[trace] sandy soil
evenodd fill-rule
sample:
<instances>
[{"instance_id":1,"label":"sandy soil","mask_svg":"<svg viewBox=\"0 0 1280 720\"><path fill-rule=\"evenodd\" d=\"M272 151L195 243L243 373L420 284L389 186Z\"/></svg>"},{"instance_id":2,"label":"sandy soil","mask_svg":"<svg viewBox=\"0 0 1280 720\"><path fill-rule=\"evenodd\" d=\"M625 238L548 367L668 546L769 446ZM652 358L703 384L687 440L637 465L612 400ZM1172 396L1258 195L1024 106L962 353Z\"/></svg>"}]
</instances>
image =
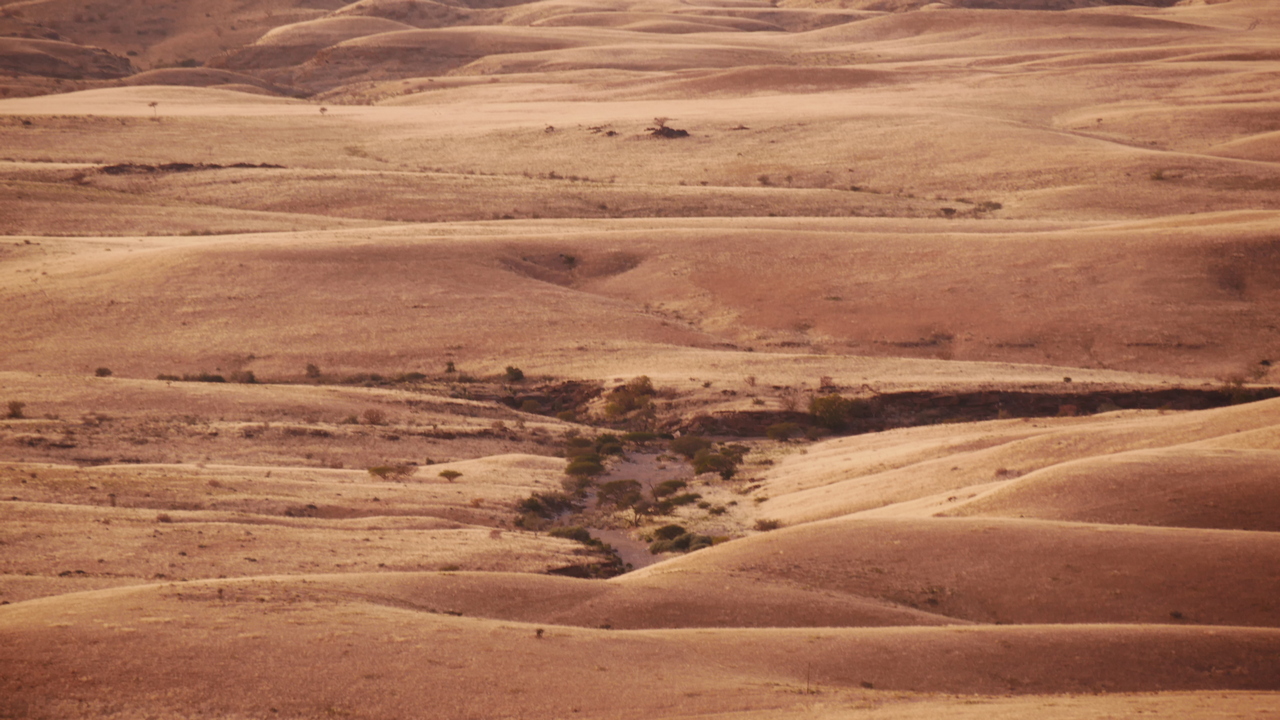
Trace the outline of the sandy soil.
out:
<instances>
[{"instance_id":1,"label":"sandy soil","mask_svg":"<svg viewBox=\"0 0 1280 720\"><path fill-rule=\"evenodd\" d=\"M1280 228L1280 9L1265 0L952 0L635 1L627 0L254 0L242 3L42 0L0 3L0 718L25 718L735 718L1269 717L1280 693L1279 493Z\"/></svg>"}]
</instances>

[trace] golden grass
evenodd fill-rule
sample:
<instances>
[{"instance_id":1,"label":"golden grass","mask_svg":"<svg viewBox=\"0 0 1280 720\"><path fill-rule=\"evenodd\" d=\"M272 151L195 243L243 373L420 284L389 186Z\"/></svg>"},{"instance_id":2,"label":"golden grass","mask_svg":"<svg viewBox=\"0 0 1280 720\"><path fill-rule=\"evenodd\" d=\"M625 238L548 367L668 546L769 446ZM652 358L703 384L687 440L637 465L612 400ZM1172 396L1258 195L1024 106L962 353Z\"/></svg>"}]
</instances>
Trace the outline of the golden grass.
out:
<instances>
[{"instance_id":1,"label":"golden grass","mask_svg":"<svg viewBox=\"0 0 1280 720\"><path fill-rule=\"evenodd\" d=\"M1043 717L1260 715L1275 706L1277 663L1275 476L1280 400L1196 412L1118 411L1080 418L1071 394L1251 388L1275 380L1277 279L1276 5L1262 0L1073 9L1075 0L927 3L911 0L433 2L392 0L156 4L119 0L108 13L53 0L6 8L0 44L0 147L0 403L25 403L0 428L0 716L66 718L158 716L646 718ZM604 479L687 479L703 501L652 519L589 508L577 516L643 568L606 581L552 577L602 562L598 550L513 526L523 497L562 490L565 438L601 430L550 416L557 382L587 396L644 374L654 381L657 429L734 419L796 420L825 385L848 395L925 390L943 418L964 392L1040 392L1064 416L917 427L822 441L721 437L749 448L737 478L697 477L659 443L628 445ZM649 555L649 534L666 522L718 537L716 546L679 557ZM266 384L173 382L153 378L204 372ZM605 401L576 402L581 421L600 422ZM107 79L130 55L136 75ZM690 135L662 140L661 125Z\"/></svg>"}]
</instances>

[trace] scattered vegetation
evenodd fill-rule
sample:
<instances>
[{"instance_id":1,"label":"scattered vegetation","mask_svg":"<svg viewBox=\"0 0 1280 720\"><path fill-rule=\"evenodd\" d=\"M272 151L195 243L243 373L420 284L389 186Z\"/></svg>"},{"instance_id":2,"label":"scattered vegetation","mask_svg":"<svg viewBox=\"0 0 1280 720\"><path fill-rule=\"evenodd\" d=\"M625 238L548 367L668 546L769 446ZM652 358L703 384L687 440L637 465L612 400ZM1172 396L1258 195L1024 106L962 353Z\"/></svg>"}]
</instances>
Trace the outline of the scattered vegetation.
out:
<instances>
[{"instance_id":1,"label":"scattered vegetation","mask_svg":"<svg viewBox=\"0 0 1280 720\"><path fill-rule=\"evenodd\" d=\"M781 442L785 442L800 434L801 430L798 424L793 422L784 422L771 425L766 429L766 434L769 439Z\"/></svg>"},{"instance_id":2,"label":"scattered vegetation","mask_svg":"<svg viewBox=\"0 0 1280 720\"><path fill-rule=\"evenodd\" d=\"M610 418L620 418L633 415L644 415L652 418L653 400L656 393L650 379L646 376L639 376L609 392L605 398L606 403L604 408L606 416Z\"/></svg>"},{"instance_id":3,"label":"scattered vegetation","mask_svg":"<svg viewBox=\"0 0 1280 720\"><path fill-rule=\"evenodd\" d=\"M369 475L380 480L389 481L403 481L410 477L416 470L416 467L408 464L396 464L392 465L375 466L368 469Z\"/></svg>"},{"instance_id":4,"label":"scattered vegetation","mask_svg":"<svg viewBox=\"0 0 1280 720\"><path fill-rule=\"evenodd\" d=\"M173 375L171 374L161 374L157 375L157 380L167 381L196 382L223 383L227 382L226 378L222 375L201 372L194 374Z\"/></svg>"},{"instance_id":5,"label":"scattered vegetation","mask_svg":"<svg viewBox=\"0 0 1280 720\"><path fill-rule=\"evenodd\" d=\"M836 392L825 396L816 396L811 399L809 407L809 412L814 423L819 426L834 431L841 431L846 429L853 420L870 418L874 410L868 401L859 399L846 398Z\"/></svg>"},{"instance_id":6,"label":"scattered vegetation","mask_svg":"<svg viewBox=\"0 0 1280 720\"><path fill-rule=\"evenodd\" d=\"M649 546L649 551L652 555L667 552L691 552L715 545L715 538L687 531L684 527L674 524L669 524L656 529L653 533L653 540Z\"/></svg>"}]
</instances>

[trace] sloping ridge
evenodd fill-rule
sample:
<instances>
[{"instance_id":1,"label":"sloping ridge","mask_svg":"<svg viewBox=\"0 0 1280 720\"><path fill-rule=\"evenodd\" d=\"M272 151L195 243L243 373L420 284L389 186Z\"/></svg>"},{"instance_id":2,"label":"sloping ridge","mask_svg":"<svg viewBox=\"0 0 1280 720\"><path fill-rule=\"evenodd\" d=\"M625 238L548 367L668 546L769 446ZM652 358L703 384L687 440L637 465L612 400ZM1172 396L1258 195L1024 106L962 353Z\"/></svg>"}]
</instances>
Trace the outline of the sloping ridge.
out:
<instances>
[{"instance_id":1,"label":"sloping ridge","mask_svg":"<svg viewBox=\"0 0 1280 720\"><path fill-rule=\"evenodd\" d=\"M583 629L458 617L455 612L396 606L376 597L377 583L370 582L365 598L326 596L322 577L156 585L69 595L0 607L0 638L9 650L0 661L0 713L16 716L94 717L122 704L139 713L168 714L197 707L212 715L237 716L277 711L284 716L316 717L357 708L372 717L402 716L431 706L434 717L504 716L565 717L564 697L583 717L632 718L667 716L677 704L684 714L723 708L726 699L758 701L815 683L825 687L968 693L1033 693L1280 689L1280 631L1269 629L1092 625L1065 627L1047 625L961 628L654 630ZM74 668L76 698L68 704L64 689Z\"/></svg>"},{"instance_id":2,"label":"sloping ridge","mask_svg":"<svg viewBox=\"0 0 1280 720\"><path fill-rule=\"evenodd\" d=\"M866 519L842 518L759 535L637 571L626 582L672 573L688 573L709 578L727 575L888 601L967 621L1006 624L1065 623L1181 623L1280 627L1280 608L1272 601L1280 591L1280 577L1259 569L1280 567L1280 534L1119 526L1004 519Z\"/></svg>"},{"instance_id":3,"label":"sloping ridge","mask_svg":"<svg viewBox=\"0 0 1280 720\"><path fill-rule=\"evenodd\" d=\"M1011 484L943 514L955 517L1019 517L1097 523L1280 532L1280 451L1181 447L1165 450L1122 453L1053 466L1021 478Z\"/></svg>"},{"instance_id":4,"label":"sloping ridge","mask_svg":"<svg viewBox=\"0 0 1280 720\"><path fill-rule=\"evenodd\" d=\"M112 79L126 77L136 70L129 60L101 49L82 46L73 43L51 40L5 37L0 39L0 71L70 79Z\"/></svg>"},{"instance_id":5,"label":"sloping ridge","mask_svg":"<svg viewBox=\"0 0 1280 720\"><path fill-rule=\"evenodd\" d=\"M849 438L827 442L778 466L770 483L772 498L764 505L768 514L789 524L872 510L946 494L962 496L971 488L982 487L994 481L1009 480L1066 463L1124 452L1220 440L1243 432L1268 430L1280 425L1280 398L1213 410L1141 417L1105 415L1034 426L1024 421L982 423L971 428L974 445L929 450L937 443L925 428L902 431L889 437ZM922 454L886 465L874 455L888 438L907 451L916 446ZM840 459L861 452L878 468L871 471ZM1149 497L1131 517L1156 516ZM1232 527L1220 518L1214 526Z\"/></svg>"},{"instance_id":6,"label":"sloping ridge","mask_svg":"<svg viewBox=\"0 0 1280 720\"><path fill-rule=\"evenodd\" d=\"M1080 33L1092 34L1099 43L1105 42L1109 34L1117 31L1184 32L1207 31L1206 27L1167 19L1105 13L1065 13L1031 10L995 13L978 9L954 9L938 12L913 12L887 15L809 32L808 37L825 41L868 43L912 39L926 40L933 36L940 40L986 36L998 37L1051 35L1056 36Z\"/></svg>"}]
</instances>

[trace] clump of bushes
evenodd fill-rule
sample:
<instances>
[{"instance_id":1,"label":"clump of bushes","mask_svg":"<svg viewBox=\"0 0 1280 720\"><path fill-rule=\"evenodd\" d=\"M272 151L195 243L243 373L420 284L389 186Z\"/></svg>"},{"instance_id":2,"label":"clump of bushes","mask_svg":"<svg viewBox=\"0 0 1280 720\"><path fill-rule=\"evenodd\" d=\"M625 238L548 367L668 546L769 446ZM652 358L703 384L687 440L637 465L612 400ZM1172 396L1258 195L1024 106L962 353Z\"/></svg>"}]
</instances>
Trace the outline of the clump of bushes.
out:
<instances>
[{"instance_id":1,"label":"clump of bushes","mask_svg":"<svg viewBox=\"0 0 1280 720\"><path fill-rule=\"evenodd\" d=\"M766 434L769 439L781 442L785 442L796 436L800 433L800 428L798 424L790 422L781 422L769 426L766 430Z\"/></svg>"},{"instance_id":2,"label":"clump of bushes","mask_svg":"<svg viewBox=\"0 0 1280 720\"><path fill-rule=\"evenodd\" d=\"M416 470L416 466L405 464L396 464L394 465L388 465L376 466L369 468L367 472L373 477L381 480L398 481L403 481L413 474Z\"/></svg>"},{"instance_id":3,"label":"clump of bushes","mask_svg":"<svg viewBox=\"0 0 1280 720\"><path fill-rule=\"evenodd\" d=\"M691 462L695 473L700 474L714 472L720 475L722 479L728 480L736 474L737 468L749 450L746 446L735 444L722 446L717 450L709 440L695 435L687 435L672 440L670 446L672 452L684 457Z\"/></svg>"},{"instance_id":4,"label":"clump of bushes","mask_svg":"<svg viewBox=\"0 0 1280 720\"><path fill-rule=\"evenodd\" d=\"M197 382L224 383L228 381L221 375L202 372L195 374L184 374L180 376L169 374L161 374L157 375L157 380L168 381Z\"/></svg>"},{"instance_id":5,"label":"clump of bushes","mask_svg":"<svg viewBox=\"0 0 1280 720\"><path fill-rule=\"evenodd\" d=\"M685 435L674 439L670 442L669 449L674 453L682 456L691 461L700 451L711 448L712 443L704 438L694 435Z\"/></svg>"},{"instance_id":6,"label":"clump of bushes","mask_svg":"<svg viewBox=\"0 0 1280 720\"><path fill-rule=\"evenodd\" d=\"M726 480L730 479L736 474L738 461L732 455L721 452L713 452L707 448L697 454L693 460L693 469L696 474L702 474L712 472L718 473L722 479Z\"/></svg>"},{"instance_id":7,"label":"clump of bushes","mask_svg":"<svg viewBox=\"0 0 1280 720\"><path fill-rule=\"evenodd\" d=\"M649 546L650 554L656 554L664 552L693 552L715 544L715 539L709 536L689 532L680 525L671 524L656 529L653 533L654 540Z\"/></svg>"},{"instance_id":8,"label":"clump of bushes","mask_svg":"<svg viewBox=\"0 0 1280 720\"><path fill-rule=\"evenodd\" d=\"M611 418L616 418L639 412L650 410L656 393L650 379L646 376L639 376L612 390L605 397L605 415Z\"/></svg>"},{"instance_id":9,"label":"clump of bushes","mask_svg":"<svg viewBox=\"0 0 1280 720\"><path fill-rule=\"evenodd\" d=\"M579 509L580 505L575 497L564 493L548 492L544 493L534 493L516 505L518 515L515 521L515 526L530 530L540 530L546 528L550 523L562 514Z\"/></svg>"},{"instance_id":10,"label":"clump of bushes","mask_svg":"<svg viewBox=\"0 0 1280 720\"><path fill-rule=\"evenodd\" d=\"M821 427L834 431L840 431L846 429L852 421L869 419L874 413L874 409L871 403L865 400L852 398L846 398L836 393L823 396L816 396L811 399L809 407L809 412L813 419L814 423Z\"/></svg>"}]
</instances>

